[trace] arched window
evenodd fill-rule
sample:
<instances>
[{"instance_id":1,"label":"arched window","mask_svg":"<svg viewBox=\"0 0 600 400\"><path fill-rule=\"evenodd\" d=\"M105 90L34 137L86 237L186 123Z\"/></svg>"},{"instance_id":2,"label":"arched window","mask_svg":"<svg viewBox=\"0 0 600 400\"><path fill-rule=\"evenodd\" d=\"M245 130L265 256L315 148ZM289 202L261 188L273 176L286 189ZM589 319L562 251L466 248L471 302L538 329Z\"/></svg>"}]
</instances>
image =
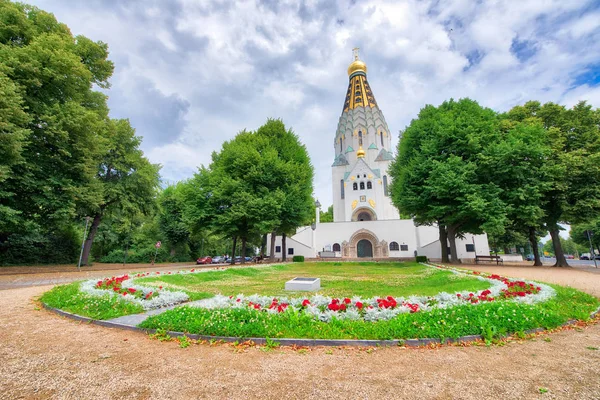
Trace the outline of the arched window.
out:
<instances>
[{"instance_id":1,"label":"arched window","mask_svg":"<svg viewBox=\"0 0 600 400\"><path fill-rule=\"evenodd\" d=\"M389 250L392 251L399 251L399 244L396 242L391 242L389 245Z\"/></svg>"},{"instance_id":2,"label":"arched window","mask_svg":"<svg viewBox=\"0 0 600 400\"><path fill-rule=\"evenodd\" d=\"M383 132L380 132L381 145L384 146L383 137Z\"/></svg>"},{"instance_id":3,"label":"arched window","mask_svg":"<svg viewBox=\"0 0 600 400\"><path fill-rule=\"evenodd\" d=\"M341 180L340 181L341 195L341 199L344 199L345 197L345 192L344 181L343 179Z\"/></svg>"},{"instance_id":4,"label":"arched window","mask_svg":"<svg viewBox=\"0 0 600 400\"><path fill-rule=\"evenodd\" d=\"M365 189L365 186L364 182L360 182L360 189L363 190Z\"/></svg>"},{"instance_id":5,"label":"arched window","mask_svg":"<svg viewBox=\"0 0 600 400\"><path fill-rule=\"evenodd\" d=\"M372 189L372 185L371 181L368 181L367 184L367 189Z\"/></svg>"},{"instance_id":6,"label":"arched window","mask_svg":"<svg viewBox=\"0 0 600 400\"><path fill-rule=\"evenodd\" d=\"M341 247L339 243L334 243L332 248L334 252L339 252L341 251Z\"/></svg>"},{"instance_id":7,"label":"arched window","mask_svg":"<svg viewBox=\"0 0 600 400\"><path fill-rule=\"evenodd\" d=\"M387 196L388 196L388 186L387 177L385 174L383 177L383 178L384 195Z\"/></svg>"},{"instance_id":8,"label":"arched window","mask_svg":"<svg viewBox=\"0 0 600 400\"><path fill-rule=\"evenodd\" d=\"M353 184L353 190L358 190L358 185L355 181Z\"/></svg>"},{"instance_id":9,"label":"arched window","mask_svg":"<svg viewBox=\"0 0 600 400\"><path fill-rule=\"evenodd\" d=\"M362 135L362 131L359 131L358 135L359 139L359 145L362 146L363 142Z\"/></svg>"}]
</instances>

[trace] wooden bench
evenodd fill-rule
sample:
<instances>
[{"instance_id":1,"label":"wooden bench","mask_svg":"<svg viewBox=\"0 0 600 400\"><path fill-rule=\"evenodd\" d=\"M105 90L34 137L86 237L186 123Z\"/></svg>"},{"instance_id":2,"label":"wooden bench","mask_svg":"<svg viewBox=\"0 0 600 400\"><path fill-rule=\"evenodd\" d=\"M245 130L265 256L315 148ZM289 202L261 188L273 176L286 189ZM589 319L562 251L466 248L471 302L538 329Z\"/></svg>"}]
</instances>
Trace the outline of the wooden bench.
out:
<instances>
[{"instance_id":1,"label":"wooden bench","mask_svg":"<svg viewBox=\"0 0 600 400\"><path fill-rule=\"evenodd\" d=\"M503 261L501 257L496 255L497 256L491 255L487 256L483 255L475 255L475 261L477 265L480 261L483 262L496 262L497 265L503 264Z\"/></svg>"}]
</instances>

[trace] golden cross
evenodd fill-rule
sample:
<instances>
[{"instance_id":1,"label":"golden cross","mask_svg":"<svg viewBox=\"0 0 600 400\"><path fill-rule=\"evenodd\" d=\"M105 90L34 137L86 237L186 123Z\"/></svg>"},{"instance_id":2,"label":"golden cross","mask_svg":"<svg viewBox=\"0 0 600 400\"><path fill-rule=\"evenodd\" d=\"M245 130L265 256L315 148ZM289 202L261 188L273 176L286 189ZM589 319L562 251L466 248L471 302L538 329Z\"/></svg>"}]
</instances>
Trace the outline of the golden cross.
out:
<instances>
[{"instance_id":1,"label":"golden cross","mask_svg":"<svg viewBox=\"0 0 600 400\"><path fill-rule=\"evenodd\" d=\"M353 48L353 54L355 61L359 60L359 56L358 51L359 53L359 49L360 48L357 47Z\"/></svg>"}]
</instances>

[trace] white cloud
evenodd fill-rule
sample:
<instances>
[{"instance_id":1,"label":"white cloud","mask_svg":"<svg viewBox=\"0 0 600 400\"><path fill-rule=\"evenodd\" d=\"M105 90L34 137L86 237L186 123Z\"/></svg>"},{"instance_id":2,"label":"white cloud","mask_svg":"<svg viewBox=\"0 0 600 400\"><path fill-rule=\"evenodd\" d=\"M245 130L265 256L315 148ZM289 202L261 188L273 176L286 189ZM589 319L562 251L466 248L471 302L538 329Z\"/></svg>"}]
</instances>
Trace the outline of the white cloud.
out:
<instances>
[{"instance_id":1,"label":"white cloud","mask_svg":"<svg viewBox=\"0 0 600 400\"><path fill-rule=\"evenodd\" d=\"M600 64L600 16L594 0L533 0L476 2L469 0L338 1L246 1L242 2L181 0L133 2L72 2L68 0L34 0L30 1L53 13L75 33L108 42L112 58L117 64L110 95L113 115L130 116L140 135L150 138L143 146L150 161L162 163L165 180L188 179L198 165L210 163L210 154L242 129L256 129L270 117L279 117L297 133L310 152L315 170L315 193L326 208L331 202L331 168L334 152L332 143L348 84L346 72L353 47L361 47L361 56L368 65L371 88L395 138L399 129L403 129L425 104L439 104L448 98L470 97L501 112L531 99L572 104L583 98L600 108L600 86L576 80L591 65Z\"/></svg>"}]
</instances>

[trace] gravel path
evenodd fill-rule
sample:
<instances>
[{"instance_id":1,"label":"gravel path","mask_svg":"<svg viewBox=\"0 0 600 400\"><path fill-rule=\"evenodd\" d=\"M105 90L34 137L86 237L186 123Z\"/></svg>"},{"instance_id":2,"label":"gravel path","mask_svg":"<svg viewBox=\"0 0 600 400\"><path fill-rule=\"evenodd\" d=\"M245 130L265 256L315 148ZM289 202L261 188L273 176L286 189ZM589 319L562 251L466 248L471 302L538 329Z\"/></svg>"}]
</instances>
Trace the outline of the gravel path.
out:
<instances>
[{"instance_id":1,"label":"gravel path","mask_svg":"<svg viewBox=\"0 0 600 400\"><path fill-rule=\"evenodd\" d=\"M473 398L548 399L600 399L600 383L600 345L600 325L566 330L524 341L513 341L504 346L443 347L435 349L386 348L368 349L339 348L277 349L267 352L257 348L240 349L229 345L193 345L182 350L176 342L158 342L143 334L78 323L40 308L33 299L52 286L38 286L0 291L0 398L135 399L303 399L307 398L350 399L469 399ZM510 267L476 267L486 271L571 285L600 297L600 275L583 271ZM541 395L540 388L548 391Z\"/></svg>"}]
</instances>

